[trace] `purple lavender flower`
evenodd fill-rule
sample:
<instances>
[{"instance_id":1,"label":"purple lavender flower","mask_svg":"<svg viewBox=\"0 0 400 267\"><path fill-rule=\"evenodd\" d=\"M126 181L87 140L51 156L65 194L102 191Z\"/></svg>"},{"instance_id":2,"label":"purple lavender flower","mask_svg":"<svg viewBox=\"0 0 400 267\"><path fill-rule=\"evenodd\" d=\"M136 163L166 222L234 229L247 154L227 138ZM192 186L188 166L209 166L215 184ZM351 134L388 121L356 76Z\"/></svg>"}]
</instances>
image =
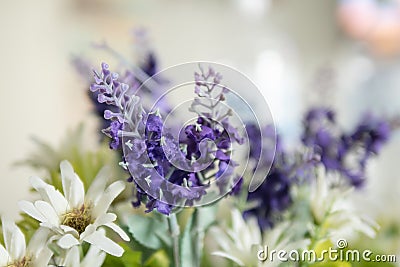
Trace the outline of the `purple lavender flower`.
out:
<instances>
[{"instance_id":1,"label":"purple lavender flower","mask_svg":"<svg viewBox=\"0 0 400 267\"><path fill-rule=\"evenodd\" d=\"M122 129L123 124L121 123L117 120L113 121L112 121L110 125L110 136L112 139L110 143L110 148L115 150L119 148L120 148L121 144L120 138L118 135L119 131L123 130Z\"/></svg>"},{"instance_id":2,"label":"purple lavender flower","mask_svg":"<svg viewBox=\"0 0 400 267\"><path fill-rule=\"evenodd\" d=\"M138 69L145 77L139 80L134 70L128 70L120 77L117 78L127 85L129 85L130 90L129 95L133 95L136 94L143 98L152 98L154 93L146 87L139 91L137 90L142 86L143 81L155 74L158 70L158 61L153 51L147 51ZM101 120L100 129L107 129L111 123L103 117L107 109L108 115L117 112L119 107L113 106L106 102L107 98L104 97L104 94L96 90L88 93L90 99L93 104L94 112ZM93 83L92 69L88 60L82 57L74 56L72 59L72 63L76 70L83 79L83 80L89 84ZM159 105L164 111L168 111L171 108L161 100ZM116 145L117 142L114 137L110 143L110 147L120 147ZM110 49L105 43L103 49L108 50ZM166 82L160 80L160 84Z\"/></svg>"},{"instance_id":3,"label":"purple lavender flower","mask_svg":"<svg viewBox=\"0 0 400 267\"><path fill-rule=\"evenodd\" d=\"M150 51L146 56L146 58L144 62L140 66L143 71L150 77L154 75L158 72L158 62L154 52Z\"/></svg>"},{"instance_id":4,"label":"purple lavender flower","mask_svg":"<svg viewBox=\"0 0 400 267\"><path fill-rule=\"evenodd\" d=\"M139 67L150 77L154 75L158 72L158 60L153 49L151 49L151 44L149 36L149 32L143 28L135 28L132 32L135 42L135 48L138 52L138 57L140 58L140 62Z\"/></svg>"},{"instance_id":5,"label":"purple lavender flower","mask_svg":"<svg viewBox=\"0 0 400 267\"><path fill-rule=\"evenodd\" d=\"M353 142L357 143L361 143L367 152L374 154L378 154L382 148L385 143L389 140L392 131L391 126L389 121L378 118L370 114L365 116L350 137Z\"/></svg>"},{"instance_id":6,"label":"purple lavender flower","mask_svg":"<svg viewBox=\"0 0 400 267\"><path fill-rule=\"evenodd\" d=\"M144 202L147 208L146 212L150 212L155 209L162 214L169 214L176 205L192 205L204 196L211 178L208 174L214 171L215 166L219 167L215 176L222 192L222 186L227 186L236 165L230 158L231 142L243 143L243 139L237 131L229 123L230 111L219 109L218 104L223 101L226 90L220 88L215 84L210 85L207 81L219 82L222 77L210 69L206 76L202 72L202 77L198 79L195 91L206 91L210 96L216 92L219 100L211 105L206 112L197 112L198 118L196 122L185 127L184 135L175 140L169 130L164 128L164 123L161 115L157 112L147 112L140 104L140 98L134 94L128 85L118 80L118 75L109 71L108 65L103 63L101 73L95 72L95 82L91 86L91 91L97 94L97 102L106 104L107 108L104 112L104 118L112 123L102 131L112 139L110 146L114 150L120 147L124 135L124 156L121 165L134 176L127 180L136 184L135 199L131 204L136 207ZM201 160L212 160L204 171L201 166ZM235 189L235 194L239 190L241 182L238 178L238 183ZM206 140L216 143L213 149ZM178 168L173 163L183 164L184 168ZM191 110L196 111L195 100ZM180 203L183 198L185 203Z\"/></svg>"},{"instance_id":7,"label":"purple lavender flower","mask_svg":"<svg viewBox=\"0 0 400 267\"><path fill-rule=\"evenodd\" d=\"M320 157L322 162L328 171L337 171L347 178L349 183L355 187L359 187L363 185L365 180L366 164L367 160L373 155L377 154L388 140L392 129L389 121L375 117L371 115L366 116L355 129L355 130L349 133L344 133L337 124L335 119L335 115L333 111L325 108L315 108L308 112L304 121L304 132L302 138L303 143L308 147L312 149L314 153ZM348 159L350 155L358 155L357 161L349 163Z\"/></svg>"},{"instance_id":8,"label":"purple lavender flower","mask_svg":"<svg viewBox=\"0 0 400 267\"><path fill-rule=\"evenodd\" d=\"M292 184L291 179L286 172L284 172L277 168L273 168L268 175L268 176L264 183L255 191L248 195L248 201L255 201L257 205L255 207L245 211L244 216L250 215L256 216L260 227L264 229L272 227L275 221L275 217L288 208L292 201L290 191Z\"/></svg>"},{"instance_id":9,"label":"purple lavender flower","mask_svg":"<svg viewBox=\"0 0 400 267\"><path fill-rule=\"evenodd\" d=\"M175 198L179 199L183 198L186 199L186 205L192 205L194 201L199 200L206 192L204 188L204 185L196 173L184 171L176 168L171 164L164 151L176 150L178 146L173 140L171 135L167 134L163 136L162 133L162 121L160 117L150 114L147 120L145 137L147 148L147 153L159 176L152 176L151 183L155 185L153 195L157 193L157 190L161 187L166 187L170 189L165 191L166 192L170 204L167 204L159 200L152 197L148 194L143 194L143 190L139 192L138 200L139 199L145 200L147 209L146 212L149 212L155 209L159 212L165 214L169 214L174 207L173 203ZM165 150L163 148L161 142L161 138L164 138L165 145L168 145L170 149ZM171 188L166 181L173 184L180 185L180 187ZM188 155L182 156L185 153L181 152L182 159L188 157ZM131 166L135 162L128 161ZM138 205L141 201L137 201L134 205ZM171 149L172 145L176 149ZM175 156L175 158L179 158L179 156Z\"/></svg>"},{"instance_id":10,"label":"purple lavender flower","mask_svg":"<svg viewBox=\"0 0 400 267\"><path fill-rule=\"evenodd\" d=\"M251 215L256 216L261 229L272 227L276 221L286 209L290 207L292 203L291 189L294 185L306 183L316 165L322 163L328 171L341 173L352 186L360 187L365 181L365 169L367 160L372 156L377 154L388 140L394 125L390 121L372 116L367 116L356 126L355 130L345 133L338 127L335 117L335 113L331 110L326 108L316 108L310 110L306 115L304 121L304 130L301 141L305 145L307 150L311 150L310 154L299 156L297 151L289 152L284 150L281 138L277 136L276 151L271 169L262 185L255 191L248 194L248 200L256 204L244 212L244 216ZM262 154L267 155L275 150L261 144L268 144L268 139L273 137L269 126L261 129L256 125L250 124L245 127L250 140L250 159L258 160L261 154L261 149L264 149ZM358 155L357 159L351 166L347 160L350 155ZM260 140L262 135L264 139Z\"/></svg>"},{"instance_id":11,"label":"purple lavender flower","mask_svg":"<svg viewBox=\"0 0 400 267\"><path fill-rule=\"evenodd\" d=\"M259 226L263 229L271 227L274 223L276 216L288 208L292 201L290 193L291 187L295 180L293 176L295 167L295 165L287 161L288 155L283 149L281 142L281 137L277 137L276 147L269 147L267 144L261 147L261 143L268 144L268 143L272 144L271 139L275 137L271 132L271 126L260 128L252 123L246 126L248 136L251 141L250 146L250 159L254 159L257 163L261 153L261 149L264 149L263 153L268 159L273 158L270 154L275 152L275 155L271 169L266 178L259 188L253 192L249 193L247 200L256 203L256 205L250 209L244 212L244 216L251 215L256 216L258 220ZM263 131L263 135L261 135L261 131ZM261 140L261 136L263 136L263 140Z\"/></svg>"},{"instance_id":12,"label":"purple lavender flower","mask_svg":"<svg viewBox=\"0 0 400 267\"><path fill-rule=\"evenodd\" d=\"M304 132L302 136L302 141L306 146L311 148L314 152L316 154L320 156L322 162L328 170L340 170L342 165L342 158L345 151L341 140L337 133L337 128L334 111L326 108L315 108L317 109L312 109L306 114L304 122Z\"/></svg>"},{"instance_id":13,"label":"purple lavender flower","mask_svg":"<svg viewBox=\"0 0 400 267\"><path fill-rule=\"evenodd\" d=\"M127 85L118 82L118 75L109 71L107 64L103 63L101 73L95 72L95 83L91 84L90 90L97 99L96 103L100 103L96 107L98 112L103 112L103 116L105 120L106 128L102 131L113 140L110 141L110 149L116 149L120 148L120 139L121 135L120 133L123 127L123 121L124 123L123 115L118 113L118 109L125 105L125 92L128 90Z\"/></svg>"}]
</instances>

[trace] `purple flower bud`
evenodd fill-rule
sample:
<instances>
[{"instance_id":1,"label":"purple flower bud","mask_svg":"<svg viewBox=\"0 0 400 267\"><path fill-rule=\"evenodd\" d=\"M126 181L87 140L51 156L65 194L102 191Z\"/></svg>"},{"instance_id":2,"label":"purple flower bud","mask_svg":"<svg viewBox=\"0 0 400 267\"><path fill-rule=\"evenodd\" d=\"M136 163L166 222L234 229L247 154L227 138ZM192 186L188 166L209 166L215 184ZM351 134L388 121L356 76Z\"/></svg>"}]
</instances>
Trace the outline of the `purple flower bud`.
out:
<instances>
[{"instance_id":1,"label":"purple flower bud","mask_svg":"<svg viewBox=\"0 0 400 267\"><path fill-rule=\"evenodd\" d=\"M109 69L109 65L108 64L103 62L101 65L102 71L102 72L105 76L109 74L110 73L108 69Z\"/></svg>"},{"instance_id":2,"label":"purple flower bud","mask_svg":"<svg viewBox=\"0 0 400 267\"><path fill-rule=\"evenodd\" d=\"M98 97L98 102L101 103L106 103L107 101L107 105L108 104L112 103L113 99L110 97L106 96L103 94L99 94Z\"/></svg>"},{"instance_id":3,"label":"purple flower bud","mask_svg":"<svg viewBox=\"0 0 400 267\"><path fill-rule=\"evenodd\" d=\"M119 76L118 73L112 72L111 74L111 78L113 81L117 80Z\"/></svg>"},{"instance_id":4,"label":"purple flower bud","mask_svg":"<svg viewBox=\"0 0 400 267\"><path fill-rule=\"evenodd\" d=\"M105 110L104 113L104 118L108 120L115 118L121 123L123 123L124 122L123 115L119 114L121 113L116 113L109 110Z\"/></svg>"}]
</instances>

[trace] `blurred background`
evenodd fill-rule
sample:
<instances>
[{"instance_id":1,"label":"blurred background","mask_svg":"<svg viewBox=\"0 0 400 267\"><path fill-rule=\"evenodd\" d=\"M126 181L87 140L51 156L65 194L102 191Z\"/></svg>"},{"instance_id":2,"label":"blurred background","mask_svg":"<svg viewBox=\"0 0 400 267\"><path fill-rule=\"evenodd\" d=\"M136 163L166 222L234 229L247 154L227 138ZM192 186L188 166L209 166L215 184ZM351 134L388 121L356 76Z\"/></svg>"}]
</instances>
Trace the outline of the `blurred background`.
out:
<instances>
[{"instance_id":1,"label":"blurred background","mask_svg":"<svg viewBox=\"0 0 400 267\"><path fill-rule=\"evenodd\" d=\"M41 174L31 169L12 165L25 157L35 148L30 138L36 136L52 145L56 146L68 130L83 122L89 125L89 131L92 137L96 128L94 116L90 115L91 106L86 93L86 85L71 65L72 55L87 57L98 65L111 56L93 48L92 44L106 42L129 59L135 61L133 29L146 29L149 36L149 43L163 67L196 60L215 61L233 66L251 78L263 93L269 104L279 131L290 142L298 138L304 111L310 106L326 105L337 109L339 122L345 127L351 126L368 110L387 116L393 116L400 113L400 1L349 0L345 1L327 0L204 0L200 1L184 0L115 0L23 1L0 1L0 57L1 93L3 101L0 107L2 134L0 141L0 197L0 213L16 217L18 213L16 201L28 197L28 176ZM398 162L400 153L400 139L398 133L370 167L370 181L358 197L361 209L376 216L383 212L400 219ZM87 138L87 147L94 142L93 138Z\"/></svg>"}]
</instances>

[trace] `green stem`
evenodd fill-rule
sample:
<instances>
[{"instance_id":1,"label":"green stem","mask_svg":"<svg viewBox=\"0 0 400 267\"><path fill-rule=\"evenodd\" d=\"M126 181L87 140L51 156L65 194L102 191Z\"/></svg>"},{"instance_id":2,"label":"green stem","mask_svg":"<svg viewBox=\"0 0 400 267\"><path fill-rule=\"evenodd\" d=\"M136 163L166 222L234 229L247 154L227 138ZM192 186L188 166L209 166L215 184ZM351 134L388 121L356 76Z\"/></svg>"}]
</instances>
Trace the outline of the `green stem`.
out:
<instances>
[{"instance_id":1,"label":"green stem","mask_svg":"<svg viewBox=\"0 0 400 267\"><path fill-rule=\"evenodd\" d=\"M173 266L177 267L181 267L180 260L180 248L179 241L180 229L177 220L176 214L174 213L173 213L168 216L168 223L170 232L173 242L173 253L175 265Z\"/></svg>"},{"instance_id":2,"label":"green stem","mask_svg":"<svg viewBox=\"0 0 400 267\"><path fill-rule=\"evenodd\" d=\"M203 230L201 226L200 228L200 216L202 216L202 208L196 208L194 212L195 226L196 224L195 233L195 237L194 248L196 267L200 265L201 261L203 252L202 250L204 245L204 238L205 234L204 229Z\"/></svg>"}]
</instances>

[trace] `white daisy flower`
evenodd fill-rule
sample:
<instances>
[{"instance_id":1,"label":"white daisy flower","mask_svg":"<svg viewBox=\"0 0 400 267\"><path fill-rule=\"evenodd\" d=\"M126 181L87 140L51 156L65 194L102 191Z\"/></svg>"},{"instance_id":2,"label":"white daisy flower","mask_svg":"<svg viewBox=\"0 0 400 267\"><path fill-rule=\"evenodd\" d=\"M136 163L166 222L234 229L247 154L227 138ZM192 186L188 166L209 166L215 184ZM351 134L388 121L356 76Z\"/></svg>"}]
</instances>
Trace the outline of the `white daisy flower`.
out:
<instances>
[{"instance_id":1,"label":"white daisy flower","mask_svg":"<svg viewBox=\"0 0 400 267\"><path fill-rule=\"evenodd\" d=\"M47 265L52 255L51 249L48 249L46 241L47 241L49 233L49 229L41 229L37 230L30 240L28 246L26 246L25 236L13 221L2 218L2 224L5 247L0 244L0 267L42 267Z\"/></svg>"},{"instance_id":2,"label":"white daisy flower","mask_svg":"<svg viewBox=\"0 0 400 267\"><path fill-rule=\"evenodd\" d=\"M314 220L317 224L327 228L328 236L333 242L344 237L350 237L357 232L360 232L374 239L377 230L379 227L376 223L369 218L358 214L352 205L349 198L354 189L354 188L339 186L331 183L339 180L339 177L327 177L327 172L321 165L317 170L316 180L311 185L310 200L309 198L311 210Z\"/></svg>"},{"instance_id":3,"label":"white daisy flower","mask_svg":"<svg viewBox=\"0 0 400 267\"><path fill-rule=\"evenodd\" d=\"M54 257L51 265L48 265L48 267L56 267L60 266L67 267L101 267L104 262L106 256L105 252L104 252L95 246L91 246L85 256L81 261L79 247L75 246L70 249L66 251L66 253L57 257Z\"/></svg>"},{"instance_id":4,"label":"white daisy flower","mask_svg":"<svg viewBox=\"0 0 400 267\"><path fill-rule=\"evenodd\" d=\"M308 245L308 240L303 239L299 240L293 240L290 234L292 231L291 226L288 222L275 225L273 229L269 229L263 233L260 229L256 219L257 218L251 217L245 220L239 210L233 209L231 212L231 218L232 222L231 226L226 225L218 227L213 227L211 230L212 235L220 250L213 252L212 255L223 257L228 259L240 266L274 267L276 267L282 262L269 260L263 261L258 260L258 251L265 248L265 244L270 248L268 249L279 251L279 250L290 251L305 247Z\"/></svg>"},{"instance_id":5,"label":"white daisy flower","mask_svg":"<svg viewBox=\"0 0 400 267\"><path fill-rule=\"evenodd\" d=\"M257 266L257 255L256 253L262 243L262 234L255 218L249 218L246 222L243 218L239 210L233 209L231 213L231 227L227 223L222 226L211 228L211 234L221 250L212 253L212 255L223 257L228 259L234 262L240 266Z\"/></svg>"},{"instance_id":6,"label":"white daisy flower","mask_svg":"<svg viewBox=\"0 0 400 267\"><path fill-rule=\"evenodd\" d=\"M114 223L117 217L114 213L107 212L114 199L124 190L125 186L124 182L120 181L115 182L106 188L106 171L103 169L97 176L85 194L84 185L68 161L63 161L60 165L63 191L64 195L52 186L46 183L41 179L37 177L31 177L30 181L33 187L41 196L42 200L38 200L33 203L26 201L19 202L20 208L26 213L40 222L41 226L52 230L58 238L57 244L64 249L69 249L84 242L92 244L105 252L115 256L122 256L124 249L100 232L100 227L105 226L110 228L116 232L123 240L129 241L129 237L119 226Z\"/></svg>"}]
</instances>

